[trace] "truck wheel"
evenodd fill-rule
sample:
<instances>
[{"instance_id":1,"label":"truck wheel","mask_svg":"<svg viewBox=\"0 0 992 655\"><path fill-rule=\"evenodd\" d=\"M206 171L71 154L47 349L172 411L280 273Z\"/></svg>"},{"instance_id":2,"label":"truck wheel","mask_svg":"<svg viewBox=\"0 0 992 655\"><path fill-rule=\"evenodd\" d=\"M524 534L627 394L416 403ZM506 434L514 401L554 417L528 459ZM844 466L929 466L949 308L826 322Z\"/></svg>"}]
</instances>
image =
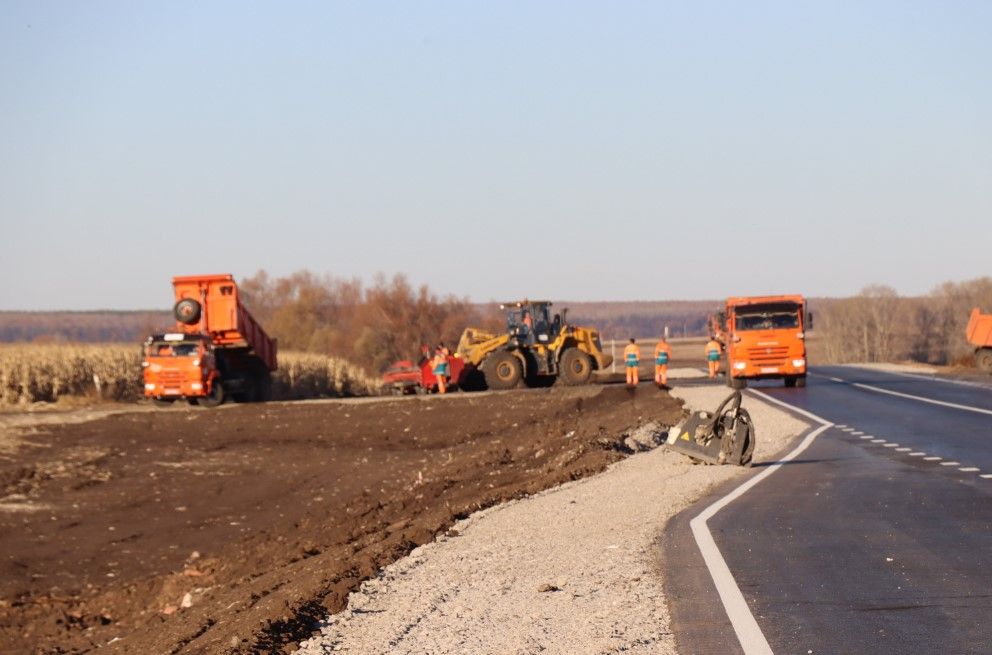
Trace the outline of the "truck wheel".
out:
<instances>
[{"instance_id":1,"label":"truck wheel","mask_svg":"<svg viewBox=\"0 0 992 655\"><path fill-rule=\"evenodd\" d=\"M978 368L988 373L992 373L992 348L981 348L976 353L976 364Z\"/></svg>"},{"instance_id":2,"label":"truck wheel","mask_svg":"<svg viewBox=\"0 0 992 655\"><path fill-rule=\"evenodd\" d=\"M267 402L272 400L272 380L271 375L267 370L257 378L256 385L256 399L260 402Z\"/></svg>"},{"instance_id":3,"label":"truck wheel","mask_svg":"<svg viewBox=\"0 0 992 655\"><path fill-rule=\"evenodd\" d=\"M796 386L800 388L802 388L806 387L806 375L801 375L796 377Z\"/></svg>"},{"instance_id":4,"label":"truck wheel","mask_svg":"<svg viewBox=\"0 0 992 655\"><path fill-rule=\"evenodd\" d=\"M487 388L494 390L503 390L515 388L519 385L523 376L522 366L519 360L509 352L501 351L490 354L483 364L483 373L485 377Z\"/></svg>"},{"instance_id":5,"label":"truck wheel","mask_svg":"<svg viewBox=\"0 0 992 655\"><path fill-rule=\"evenodd\" d=\"M202 311L200 303L193 299L186 298L179 301L175 304L173 312L177 321L186 325L192 325L197 323L200 319Z\"/></svg>"},{"instance_id":6,"label":"truck wheel","mask_svg":"<svg viewBox=\"0 0 992 655\"><path fill-rule=\"evenodd\" d=\"M797 382L797 378L794 376L789 376L784 378L785 387L791 388L796 386Z\"/></svg>"},{"instance_id":7,"label":"truck wheel","mask_svg":"<svg viewBox=\"0 0 992 655\"><path fill-rule=\"evenodd\" d=\"M592 363L590 357L584 352L577 348L573 347L567 349L563 354L560 361L560 380L566 385L579 385L586 384L589 380L592 374Z\"/></svg>"},{"instance_id":8,"label":"truck wheel","mask_svg":"<svg viewBox=\"0 0 992 655\"><path fill-rule=\"evenodd\" d=\"M212 385L210 394L199 399L199 404L206 407L211 408L221 405L224 401L225 396L222 384L218 381L216 379Z\"/></svg>"}]
</instances>

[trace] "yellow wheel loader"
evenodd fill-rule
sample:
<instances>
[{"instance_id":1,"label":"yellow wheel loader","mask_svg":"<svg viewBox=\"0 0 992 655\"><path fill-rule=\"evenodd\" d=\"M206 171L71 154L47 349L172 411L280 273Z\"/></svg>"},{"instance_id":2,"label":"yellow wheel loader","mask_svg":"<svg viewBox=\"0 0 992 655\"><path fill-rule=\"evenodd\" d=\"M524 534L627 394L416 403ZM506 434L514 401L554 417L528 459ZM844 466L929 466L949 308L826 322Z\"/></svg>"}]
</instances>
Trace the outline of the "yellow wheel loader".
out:
<instances>
[{"instance_id":1,"label":"yellow wheel loader","mask_svg":"<svg viewBox=\"0 0 992 655\"><path fill-rule=\"evenodd\" d=\"M567 310L551 315L551 301L524 301L500 304L507 317L507 333L498 335L474 328L465 329L460 339L456 353L466 361L466 387L497 389L512 389L524 382L529 386L541 386L556 382L568 385L581 385L590 381L593 371L607 367L612 363L612 358L602 352L599 331L593 328L572 326L566 320Z\"/></svg>"}]
</instances>

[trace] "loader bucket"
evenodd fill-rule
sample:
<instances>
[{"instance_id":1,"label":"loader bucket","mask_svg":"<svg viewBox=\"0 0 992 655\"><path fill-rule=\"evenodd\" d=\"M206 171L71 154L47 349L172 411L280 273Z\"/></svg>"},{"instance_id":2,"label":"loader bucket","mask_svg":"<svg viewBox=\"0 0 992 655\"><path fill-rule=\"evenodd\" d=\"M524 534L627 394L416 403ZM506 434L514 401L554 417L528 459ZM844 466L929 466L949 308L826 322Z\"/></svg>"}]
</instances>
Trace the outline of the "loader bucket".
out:
<instances>
[{"instance_id":1,"label":"loader bucket","mask_svg":"<svg viewBox=\"0 0 992 655\"><path fill-rule=\"evenodd\" d=\"M741 391L735 391L723 401L714 412L696 411L688 418L682 427L671 433L666 443L668 447L697 461L712 464L732 464L746 466L751 465L755 441L754 426L747 411L740 407L741 399Z\"/></svg>"}]
</instances>

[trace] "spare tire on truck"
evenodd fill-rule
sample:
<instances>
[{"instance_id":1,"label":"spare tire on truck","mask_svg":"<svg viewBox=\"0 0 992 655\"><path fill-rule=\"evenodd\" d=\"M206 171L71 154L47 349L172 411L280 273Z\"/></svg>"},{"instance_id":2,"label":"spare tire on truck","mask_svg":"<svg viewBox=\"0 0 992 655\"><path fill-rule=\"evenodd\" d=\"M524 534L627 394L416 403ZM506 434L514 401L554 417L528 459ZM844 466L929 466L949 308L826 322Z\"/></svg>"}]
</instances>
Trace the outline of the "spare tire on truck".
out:
<instances>
[{"instance_id":1,"label":"spare tire on truck","mask_svg":"<svg viewBox=\"0 0 992 655\"><path fill-rule=\"evenodd\" d=\"M201 303L193 299L187 298L179 301L175 304L173 312L177 321L186 325L192 325L197 323L200 319L202 311Z\"/></svg>"}]
</instances>

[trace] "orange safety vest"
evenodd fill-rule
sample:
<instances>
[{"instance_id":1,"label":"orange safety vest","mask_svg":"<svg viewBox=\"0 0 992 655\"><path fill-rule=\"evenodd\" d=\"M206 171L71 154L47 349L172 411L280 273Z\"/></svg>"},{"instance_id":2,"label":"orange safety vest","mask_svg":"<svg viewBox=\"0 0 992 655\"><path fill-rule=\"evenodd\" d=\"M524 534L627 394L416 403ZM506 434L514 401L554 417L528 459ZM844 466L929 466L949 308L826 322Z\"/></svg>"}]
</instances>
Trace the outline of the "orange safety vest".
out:
<instances>
[{"instance_id":1,"label":"orange safety vest","mask_svg":"<svg viewBox=\"0 0 992 655\"><path fill-rule=\"evenodd\" d=\"M670 344L661 342L659 341L655 349L655 354L656 364L662 353L665 353L665 363L668 363L672 356L672 350Z\"/></svg>"},{"instance_id":2,"label":"orange safety vest","mask_svg":"<svg viewBox=\"0 0 992 655\"><path fill-rule=\"evenodd\" d=\"M640 358L640 351L639 347L635 344L629 344L625 347L624 352L625 362L630 363L638 363Z\"/></svg>"}]
</instances>

